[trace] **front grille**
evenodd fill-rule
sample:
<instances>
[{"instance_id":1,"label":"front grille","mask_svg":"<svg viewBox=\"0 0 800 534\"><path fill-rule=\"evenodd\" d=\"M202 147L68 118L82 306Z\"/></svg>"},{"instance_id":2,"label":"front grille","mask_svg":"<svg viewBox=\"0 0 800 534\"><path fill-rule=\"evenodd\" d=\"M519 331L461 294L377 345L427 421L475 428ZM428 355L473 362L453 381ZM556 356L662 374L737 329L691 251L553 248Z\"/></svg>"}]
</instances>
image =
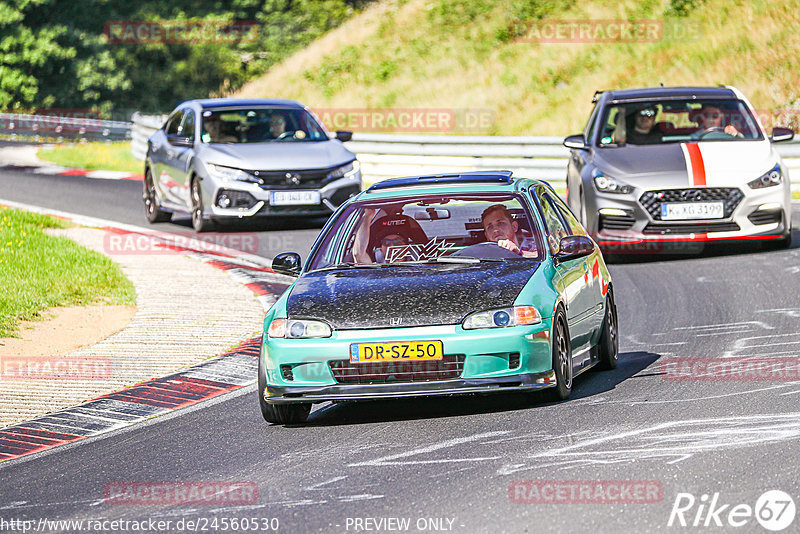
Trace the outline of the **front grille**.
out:
<instances>
[{"instance_id":1,"label":"front grille","mask_svg":"<svg viewBox=\"0 0 800 534\"><path fill-rule=\"evenodd\" d=\"M782 218L782 211L778 210L758 210L748 215L748 219L755 225L762 225L781 222Z\"/></svg>"},{"instance_id":2,"label":"front grille","mask_svg":"<svg viewBox=\"0 0 800 534\"><path fill-rule=\"evenodd\" d=\"M643 231L644 234L656 234L660 235L673 234L681 234L740 231L739 225L734 222L712 222L710 223L651 223L647 225Z\"/></svg>"},{"instance_id":3,"label":"front grille","mask_svg":"<svg viewBox=\"0 0 800 534\"><path fill-rule=\"evenodd\" d=\"M329 362L330 367L336 381L341 384L369 384L432 381L455 379L460 377L463 370L465 355L444 355L443 360L404 361L406 362L392 361L376 363L352 363L348 360L333 360Z\"/></svg>"},{"instance_id":4,"label":"front grille","mask_svg":"<svg viewBox=\"0 0 800 534\"><path fill-rule=\"evenodd\" d=\"M661 220L661 203L702 202L723 201L724 213L724 218L730 217L743 198L743 193L737 188L690 188L686 189L675 189L652 191L646 191L640 198L641 204L654 220Z\"/></svg>"},{"instance_id":5,"label":"front grille","mask_svg":"<svg viewBox=\"0 0 800 534\"><path fill-rule=\"evenodd\" d=\"M601 214L599 218L599 230L629 230L635 223L635 219L632 215L619 216L605 215Z\"/></svg>"},{"instance_id":6,"label":"front grille","mask_svg":"<svg viewBox=\"0 0 800 534\"><path fill-rule=\"evenodd\" d=\"M253 175L259 180L259 186L263 189L273 190L317 188L332 180L326 178L329 173L337 167L332 168L305 170L262 171L253 171Z\"/></svg>"}]
</instances>

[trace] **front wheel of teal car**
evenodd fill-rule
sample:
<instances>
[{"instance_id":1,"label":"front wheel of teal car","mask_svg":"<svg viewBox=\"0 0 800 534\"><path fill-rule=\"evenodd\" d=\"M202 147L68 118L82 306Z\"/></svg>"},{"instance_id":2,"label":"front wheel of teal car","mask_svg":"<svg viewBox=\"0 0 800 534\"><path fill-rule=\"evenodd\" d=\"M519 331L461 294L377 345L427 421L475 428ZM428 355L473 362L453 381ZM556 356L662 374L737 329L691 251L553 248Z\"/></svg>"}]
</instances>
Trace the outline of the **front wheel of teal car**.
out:
<instances>
[{"instance_id":1,"label":"front wheel of teal car","mask_svg":"<svg viewBox=\"0 0 800 534\"><path fill-rule=\"evenodd\" d=\"M274 424L298 424L306 422L311 408L311 403L306 403L275 405L270 405L264 398L264 394L266 387L266 377L262 357L259 353L258 374L258 394L260 409L263 417L266 422Z\"/></svg>"},{"instance_id":2,"label":"front wheel of teal car","mask_svg":"<svg viewBox=\"0 0 800 534\"><path fill-rule=\"evenodd\" d=\"M571 362L572 358L570 338L565 314L560 307L555 314L554 321L552 343L552 359L553 367L556 377L556 386L543 391L545 401L555 402L567 399L571 393L572 385L572 366Z\"/></svg>"},{"instance_id":3,"label":"front wheel of teal car","mask_svg":"<svg viewBox=\"0 0 800 534\"><path fill-rule=\"evenodd\" d=\"M601 335L598 347L599 349L600 369L611 370L616 368L618 364L618 329L617 312L612 292L609 288L606 298L606 308Z\"/></svg>"}]
</instances>

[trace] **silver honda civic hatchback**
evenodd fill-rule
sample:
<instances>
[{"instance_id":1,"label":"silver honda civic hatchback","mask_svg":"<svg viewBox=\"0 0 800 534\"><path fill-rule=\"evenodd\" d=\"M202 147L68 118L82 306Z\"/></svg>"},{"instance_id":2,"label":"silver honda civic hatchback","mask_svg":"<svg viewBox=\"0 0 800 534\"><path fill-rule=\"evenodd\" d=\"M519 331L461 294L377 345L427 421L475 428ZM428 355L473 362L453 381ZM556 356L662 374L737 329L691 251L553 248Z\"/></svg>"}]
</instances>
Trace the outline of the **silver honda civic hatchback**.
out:
<instances>
[{"instance_id":1,"label":"silver honda civic hatchback","mask_svg":"<svg viewBox=\"0 0 800 534\"><path fill-rule=\"evenodd\" d=\"M224 99L189 100L179 105L169 116L162 127L148 139L143 196L147 219L152 223L168 221L173 213L191 214L193 228L198 232L210 231L217 221L250 218L291 217L322 217L330 215L342 203L361 190L360 165L355 155L341 144L351 139L351 132L339 131L333 137L308 107L296 101L281 99Z\"/></svg>"}]
</instances>

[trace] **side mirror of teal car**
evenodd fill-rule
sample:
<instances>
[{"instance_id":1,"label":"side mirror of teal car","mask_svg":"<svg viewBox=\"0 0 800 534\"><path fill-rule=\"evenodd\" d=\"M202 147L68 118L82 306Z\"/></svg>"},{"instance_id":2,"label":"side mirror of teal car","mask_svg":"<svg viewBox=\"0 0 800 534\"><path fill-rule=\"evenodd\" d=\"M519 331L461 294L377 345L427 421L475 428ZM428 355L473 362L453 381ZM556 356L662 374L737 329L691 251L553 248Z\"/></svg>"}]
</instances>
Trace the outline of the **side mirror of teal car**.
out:
<instances>
[{"instance_id":1,"label":"side mirror of teal car","mask_svg":"<svg viewBox=\"0 0 800 534\"><path fill-rule=\"evenodd\" d=\"M555 260L562 261L588 256L595 250L595 244L591 239L585 236L578 236L575 235L562 238L559 245L559 251L554 257Z\"/></svg>"},{"instance_id":2,"label":"side mirror of teal car","mask_svg":"<svg viewBox=\"0 0 800 534\"><path fill-rule=\"evenodd\" d=\"M272 262L272 269L278 273L296 277L300 274L302 267L301 258L299 254L292 252L286 252L277 255Z\"/></svg>"}]
</instances>

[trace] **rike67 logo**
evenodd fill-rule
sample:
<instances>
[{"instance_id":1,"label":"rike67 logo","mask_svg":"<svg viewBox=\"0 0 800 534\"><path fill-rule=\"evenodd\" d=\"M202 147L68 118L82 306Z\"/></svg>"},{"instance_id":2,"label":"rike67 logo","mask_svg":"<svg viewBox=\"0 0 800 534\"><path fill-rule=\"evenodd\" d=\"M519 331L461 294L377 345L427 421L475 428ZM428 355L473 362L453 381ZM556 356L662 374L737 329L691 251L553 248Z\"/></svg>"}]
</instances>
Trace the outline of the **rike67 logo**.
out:
<instances>
[{"instance_id":1,"label":"rike67 logo","mask_svg":"<svg viewBox=\"0 0 800 534\"><path fill-rule=\"evenodd\" d=\"M754 519L766 530L774 532L783 531L793 524L796 513L795 502L789 494L779 490L771 490L762 494L755 502L755 506L745 503L733 504L723 502L718 491L712 495L702 494L699 499L690 493L678 493L674 502L667 525L685 527L717 527L738 528L749 526L751 531Z\"/></svg>"}]
</instances>

